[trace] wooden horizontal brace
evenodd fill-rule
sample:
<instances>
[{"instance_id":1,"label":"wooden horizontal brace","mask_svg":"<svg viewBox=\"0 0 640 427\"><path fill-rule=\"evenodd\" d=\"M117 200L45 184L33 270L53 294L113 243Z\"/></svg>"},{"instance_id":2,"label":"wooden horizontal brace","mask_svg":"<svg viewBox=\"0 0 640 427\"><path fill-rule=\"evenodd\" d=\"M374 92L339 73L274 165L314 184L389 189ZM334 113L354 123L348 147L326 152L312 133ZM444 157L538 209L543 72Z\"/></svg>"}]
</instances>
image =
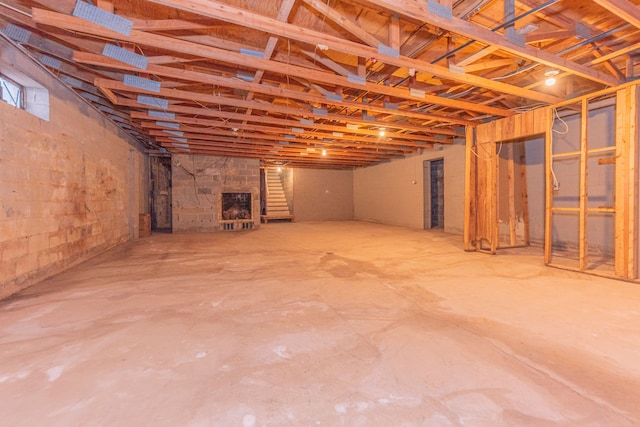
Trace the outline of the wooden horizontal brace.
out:
<instances>
[{"instance_id":1,"label":"wooden horizontal brace","mask_svg":"<svg viewBox=\"0 0 640 427\"><path fill-rule=\"evenodd\" d=\"M590 208L586 209L587 212L598 213L615 213L615 208L611 207L600 207L596 208ZM553 212L554 211L563 212L581 212L580 208L560 207L552 207Z\"/></svg>"},{"instance_id":2,"label":"wooden horizontal brace","mask_svg":"<svg viewBox=\"0 0 640 427\"><path fill-rule=\"evenodd\" d=\"M593 154L611 152L616 150L616 146L611 146L607 147L595 148L587 150L587 154ZM583 153L579 151L575 151L553 154L551 158L560 158L578 156Z\"/></svg>"},{"instance_id":3,"label":"wooden horizontal brace","mask_svg":"<svg viewBox=\"0 0 640 427\"><path fill-rule=\"evenodd\" d=\"M598 164L601 165L616 164L616 158L614 157L610 158L603 158L598 160Z\"/></svg>"}]
</instances>

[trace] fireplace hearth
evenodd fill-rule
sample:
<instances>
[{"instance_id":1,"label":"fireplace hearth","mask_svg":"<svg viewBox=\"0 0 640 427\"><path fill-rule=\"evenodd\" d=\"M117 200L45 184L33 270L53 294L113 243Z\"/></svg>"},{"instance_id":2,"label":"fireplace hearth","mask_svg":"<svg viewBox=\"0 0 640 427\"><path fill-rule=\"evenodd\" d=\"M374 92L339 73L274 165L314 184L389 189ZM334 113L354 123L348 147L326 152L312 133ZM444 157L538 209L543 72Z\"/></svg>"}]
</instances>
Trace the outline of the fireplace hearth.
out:
<instances>
[{"instance_id":1,"label":"fireplace hearth","mask_svg":"<svg viewBox=\"0 0 640 427\"><path fill-rule=\"evenodd\" d=\"M245 192L222 192L221 208L222 206L221 219L224 221L252 220L252 200L251 193Z\"/></svg>"}]
</instances>

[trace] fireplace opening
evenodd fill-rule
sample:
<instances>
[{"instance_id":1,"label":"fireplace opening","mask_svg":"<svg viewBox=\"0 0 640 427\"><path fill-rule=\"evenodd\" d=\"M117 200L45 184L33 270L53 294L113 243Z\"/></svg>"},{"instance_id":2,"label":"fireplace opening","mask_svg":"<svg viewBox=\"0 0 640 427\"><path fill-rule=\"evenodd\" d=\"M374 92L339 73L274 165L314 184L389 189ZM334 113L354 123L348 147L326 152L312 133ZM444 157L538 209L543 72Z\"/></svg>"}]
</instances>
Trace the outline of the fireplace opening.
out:
<instances>
[{"instance_id":1,"label":"fireplace opening","mask_svg":"<svg viewBox=\"0 0 640 427\"><path fill-rule=\"evenodd\" d=\"M248 220L252 219L252 210L251 193L245 193L236 192L232 193L222 193L222 220Z\"/></svg>"}]
</instances>

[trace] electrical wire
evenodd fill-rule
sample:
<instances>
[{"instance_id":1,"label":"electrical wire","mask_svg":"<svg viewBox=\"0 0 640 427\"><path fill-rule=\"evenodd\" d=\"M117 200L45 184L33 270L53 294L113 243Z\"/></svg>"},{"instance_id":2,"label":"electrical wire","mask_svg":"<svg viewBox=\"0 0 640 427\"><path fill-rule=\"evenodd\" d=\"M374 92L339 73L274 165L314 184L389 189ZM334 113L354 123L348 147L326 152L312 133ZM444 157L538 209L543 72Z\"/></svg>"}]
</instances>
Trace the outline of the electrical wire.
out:
<instances>
[{"instance_id":1,"label":"electrical wire","mask_svg":"<svg viewBox=\"0 0 640 427\"><path fill-rule=\"evenodd\" d=\"M477 151L472 148L471 147L471 152L478 158L482 160L488 161L492 160L491 153L487 152L483 147L483 149L487 155L487 157L480 156L477 152ZM499 144L498 149L495 156L499 157L503 146L502 140Z\"/></svg>"},{"instance_id":2,"label":"electrical wire","mask_svg":"<svg viewBox=\"0 0 640 427\"><path fill-rule=\"evenodd\" d=\"M552 134L556 133L560 135L566 135L569 131L569 126L559 115L557 108L553 108L553 112L554 116L552 124ZM553 190L559 188L559 182L557 179L553 166L553 161L550 161L550 170L552 177ZM553 129L556 119L560 121L564 125L564 130L560 131L560 130ZM550 151L549 155L552 155L553 151L553 135L550 142Z\"/></svg>"}]
</instances>

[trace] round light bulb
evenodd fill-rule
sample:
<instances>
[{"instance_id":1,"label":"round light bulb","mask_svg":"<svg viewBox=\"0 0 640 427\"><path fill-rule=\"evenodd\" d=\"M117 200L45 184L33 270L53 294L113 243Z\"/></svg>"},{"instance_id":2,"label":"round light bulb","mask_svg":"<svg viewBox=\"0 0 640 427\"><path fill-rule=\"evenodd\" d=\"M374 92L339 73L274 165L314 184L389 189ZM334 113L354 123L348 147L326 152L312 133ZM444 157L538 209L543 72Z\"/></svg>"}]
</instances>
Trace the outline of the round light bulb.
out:
<instances>
[{"instance_id":1,"label":"round light bulb","mask_svg":"<svg viewBox=\"0 0 640 427\"><path fill-rule=\"evenodd\" d=\"M281 167L277 167L277 172L281 172L282 168L281 170Z\"/></svg>"},{"instance_id":2,"label":"round light bulb","mask_svg":"<svg viewBox=\"0 0 640 427\"><path fill-rule=\"evenodd\" d=\"M326 156L327 155L327 151L328 150L324 149L322 151L322 156Z\"/></svg>"},{"instance_id":3,"label":"round light bulb","mask_svg":"<svg viewBox=\"0 0 640 427\"><path fill-rule=\"evenodd\" d=\"M384 130L380 130L379 132L379 136L383 137L384 135L385 137L385 132Z\"/></svg>"},{"instance_id":4,"label":"round light bulb","mask_svg":"<svg viewBox=\"0 0 640 427\"><path fill-rule=\"evenodd\" d=\"M556 83L556 79L552 76L546 79L545 84L548 86L552 86Z\"/></svg>"}]
</instances>

